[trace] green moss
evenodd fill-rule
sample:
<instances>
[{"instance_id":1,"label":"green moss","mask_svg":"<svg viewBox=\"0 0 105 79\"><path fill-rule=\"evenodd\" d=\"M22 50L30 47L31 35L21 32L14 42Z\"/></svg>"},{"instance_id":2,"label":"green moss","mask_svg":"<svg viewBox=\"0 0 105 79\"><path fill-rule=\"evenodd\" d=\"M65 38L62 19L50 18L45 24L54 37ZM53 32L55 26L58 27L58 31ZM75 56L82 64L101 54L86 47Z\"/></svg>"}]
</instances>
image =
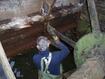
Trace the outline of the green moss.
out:
<instances>
[{"instance_id":1,"label":"green moss","mask_svg":"<svg viewBox=\"0 0 105 79\"><path fill-rule=\"evenodd\" d=\"M95 48L93 47L97 45L101 45L105 46L105 34L102 33L98 34L98 37L95 37L95 35L91 33L89 34L88 34L83 37L77 42L75 47L74 50L75 60L77 67L81 66L86 60L87 59L89 54L90 54L90 50L93 48Z\"/></svg>"},{"instance_id":2,"label":"green moss","mask_svg":"<svg viewBox=\"0 0 105 79\"><path fill-rule=\"evenodd\" d=\"M87 34L87 33L91 32L91 28L89 23L84 20L80 20L79 26L78 29L79 32Z\"/></svg>"}]
</instances>

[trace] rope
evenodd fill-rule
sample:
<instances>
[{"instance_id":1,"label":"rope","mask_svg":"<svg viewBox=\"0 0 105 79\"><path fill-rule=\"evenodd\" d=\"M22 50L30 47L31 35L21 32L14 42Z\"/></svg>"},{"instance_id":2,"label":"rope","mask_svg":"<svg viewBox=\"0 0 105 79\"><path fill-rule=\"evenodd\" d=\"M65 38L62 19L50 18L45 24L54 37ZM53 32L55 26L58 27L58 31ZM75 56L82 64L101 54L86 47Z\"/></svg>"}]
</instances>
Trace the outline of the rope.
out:
<instances>
[{"instance_id":1,"label":"rope","mask_svg":"<svg viewBox=\"0 0 105 79\"><path fill-rule=\"evenodd\" d=\"M48 57L43 57L41 60L41 71L47 73L49 73L48 68L50 64L52 57L52 52L51 54L50 52Z\"/></svg>"}]
</instances>

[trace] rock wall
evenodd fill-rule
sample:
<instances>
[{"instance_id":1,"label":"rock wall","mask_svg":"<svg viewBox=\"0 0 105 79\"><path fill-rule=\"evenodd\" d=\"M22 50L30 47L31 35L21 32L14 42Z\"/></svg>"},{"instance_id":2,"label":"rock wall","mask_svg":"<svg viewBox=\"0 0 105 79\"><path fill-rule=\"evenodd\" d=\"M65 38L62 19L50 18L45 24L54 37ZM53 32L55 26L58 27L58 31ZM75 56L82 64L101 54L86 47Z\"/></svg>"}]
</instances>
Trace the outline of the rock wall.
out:
<instances>
[{"instance_id":1,"label":"rock wall","mask_svg":"<svg viewBox=\"0 0 105 79\"><path fill-rule=\"evenodd\" d=\"M98 15L101 28L102 31L105 32L105 0L97 0L96 3L96 4Z\"/></svg>"},{"instance_id":2,"label":"rock wall","mask_svg":"<svg viewBox=\"0 0 105 79\"><path fill-rule=\"evenodd\" d=\"M0 0L0 20L6 19L17 16L22 16L37 12L38 11L40 10L42 0ZM76 1L77 3L77 0L63 0L58 0L58 4L57 4L58 6L59 2L60 1L64 4L66 4L73 3L73 5ZM48 0L50 4L51 2L52 4L53 0Z\"/></svg>"},{"instance_id":3,"label":"rock wall","mask_svg":"<svg viewBox=\"0 0 105 79\"><path fill-rule=\"evenodd\" d=\"M31 13L36 12L40 9L40 6L41 4L39 0L3 0L5 1L1 0L0 3L0 20L5 19L6 19L16 16L21 16L26 15Z\"/></svg>"}]
</instances>

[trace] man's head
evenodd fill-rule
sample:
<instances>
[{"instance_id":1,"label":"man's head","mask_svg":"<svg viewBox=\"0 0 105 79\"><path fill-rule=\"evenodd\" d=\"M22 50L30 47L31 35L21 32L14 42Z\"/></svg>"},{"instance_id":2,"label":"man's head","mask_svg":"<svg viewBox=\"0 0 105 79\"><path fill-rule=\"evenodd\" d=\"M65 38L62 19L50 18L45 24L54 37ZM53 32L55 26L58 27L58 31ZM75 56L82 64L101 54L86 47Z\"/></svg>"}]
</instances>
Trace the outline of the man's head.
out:
<instances>
[{"instance_id":1,"label":"man's head","mask_svg":"<svg viewBox=\"0 0 105 79\"><path fill-rule=\"evenodd\" d=\"M48 38L44 36L40 36L39 38L38 36L37 42L37 46L38 50L43 51L47 50L50 44L50 40L48 40Z\"/></svg>"}]
</instances>

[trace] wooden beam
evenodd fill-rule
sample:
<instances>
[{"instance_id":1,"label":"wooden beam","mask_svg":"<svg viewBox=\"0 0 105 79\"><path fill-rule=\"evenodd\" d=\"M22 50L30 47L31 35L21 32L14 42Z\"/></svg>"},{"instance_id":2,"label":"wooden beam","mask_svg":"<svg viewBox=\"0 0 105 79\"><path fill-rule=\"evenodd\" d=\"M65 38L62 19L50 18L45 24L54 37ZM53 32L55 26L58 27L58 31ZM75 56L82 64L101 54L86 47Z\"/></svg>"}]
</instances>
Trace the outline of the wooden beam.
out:
<instances>
[{"instance_id":1,"label":"wooden beam","mask_svg":"<svg viewBox=\"0 0 105 79\"><path fill-rule=\"evenodd\" d=\"M0 41L0 64L1 64L6 75L7 79L16 79L14 73L13 73L10 65L7 58L4 50Z\"/></svg>"},{"instance_id":2,"label":"wooden beam","mask_svg":"<svg viewBox=\"0 0 105 79\"><path fill-rule=\"evenodd\" d=\"M68 44L73 47L75 46L76 42L69 38L65 36L61 33L59 32L54 28L50 25L48 23L47 30L50 35L55 35L59 36L59 38L66 42Z\"/></svg>"},{"instance_id":3,"label":"wooden beam","mask_svg":"<svg viewBox=\"0 0 105 79\"><path fill-rule=\"evenodd\" d=\"M56 33L59 37L61 39L71 46L74 47L76 43L76 42L64 35L56 30Z\"/></svg>"},{"instance_id":4,"label":"wooden beam","mask_svg":"<svg viewBox=\"0 0 105 79\"><path fill-rule=\"evenodd\" d=\"M96 32L100 32L100 30L101 32L100 27L97 14L96 8L94 0L87 0L87 4L89 12L90 19L91 21L92 31L96 33Z\"/></svg>"}]
</instances>

